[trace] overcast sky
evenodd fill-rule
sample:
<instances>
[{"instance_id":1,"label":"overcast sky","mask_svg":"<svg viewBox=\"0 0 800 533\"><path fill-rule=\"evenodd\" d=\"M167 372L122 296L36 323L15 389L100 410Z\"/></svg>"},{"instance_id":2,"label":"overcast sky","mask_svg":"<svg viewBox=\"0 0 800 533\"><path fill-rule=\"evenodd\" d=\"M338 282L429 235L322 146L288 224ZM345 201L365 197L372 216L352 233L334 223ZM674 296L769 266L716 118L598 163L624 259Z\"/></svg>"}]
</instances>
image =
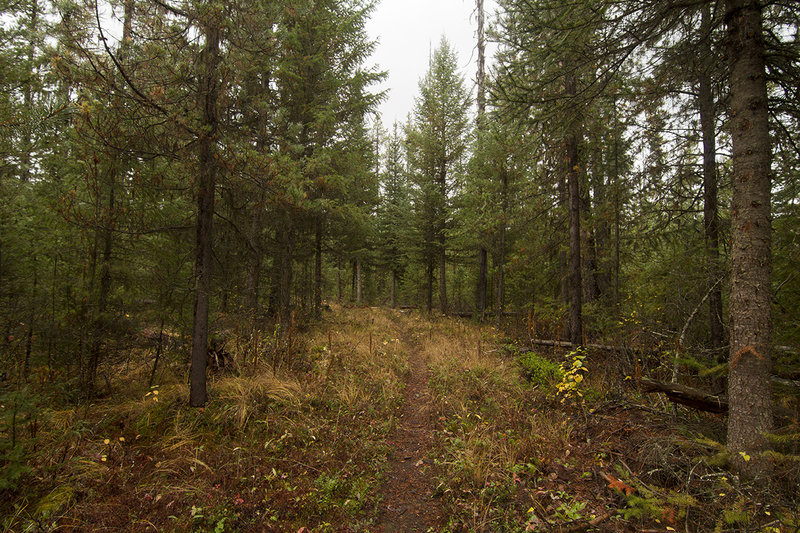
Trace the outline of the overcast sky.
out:
<instances>
[{"instance_id":1,"label":"overcast sky","mask_svg":"<svg viewBox=\"0 0 800 533\"><path fill-rule=\"evenodd\" d=\"M381 0L367 26L369 33L378 43L371 62L388 72L388 78L377 90L389 89L387 99L380 107L384 127L388 130L395 121L404 122L413 108L414 99L418 94L418 83L427 70L430 52L439 44L442 34L446 37L458 55L460 69L466 80L468 89L473 89L477 68L477 21L474 15L475 0ZM488 26L496 9L496 0L485 0L486 22ZM487 49L487 65L492 54L491 49Z\"/></svg>"}]
</instances>

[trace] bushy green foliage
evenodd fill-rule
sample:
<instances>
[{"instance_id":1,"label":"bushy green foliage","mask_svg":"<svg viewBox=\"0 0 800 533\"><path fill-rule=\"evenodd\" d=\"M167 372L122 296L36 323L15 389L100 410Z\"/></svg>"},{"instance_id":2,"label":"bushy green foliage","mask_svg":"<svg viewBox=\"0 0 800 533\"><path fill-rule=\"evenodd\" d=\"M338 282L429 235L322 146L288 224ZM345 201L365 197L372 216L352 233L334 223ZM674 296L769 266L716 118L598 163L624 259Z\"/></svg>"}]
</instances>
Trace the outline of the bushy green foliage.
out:
<instances>
[{"instance_id":1,"label":"bushy green foliage","mask_svg":"<svg viewBox=\"0 0 800 533\"><path fill-rule=\"evenodd\" d=\"M23 476L31 470L27 463L25 440L35 436L36 421L39 413L35 400L26 390L8 392L0 395L0 490L15 489Z\"/></svg>"},{"instance_id":2,"label":"bushy green foliage","mask_svg":"<svg viewBox=\"0 0 800 533\"><path fill-rule=\"evenodd\" d=\"M519 355L517 360L523 373L533 385L546 388L550 388L557 382L563 378L563 371L560 365L541 356L534 352L526 352Z\"/></svg>"}]
</instances>

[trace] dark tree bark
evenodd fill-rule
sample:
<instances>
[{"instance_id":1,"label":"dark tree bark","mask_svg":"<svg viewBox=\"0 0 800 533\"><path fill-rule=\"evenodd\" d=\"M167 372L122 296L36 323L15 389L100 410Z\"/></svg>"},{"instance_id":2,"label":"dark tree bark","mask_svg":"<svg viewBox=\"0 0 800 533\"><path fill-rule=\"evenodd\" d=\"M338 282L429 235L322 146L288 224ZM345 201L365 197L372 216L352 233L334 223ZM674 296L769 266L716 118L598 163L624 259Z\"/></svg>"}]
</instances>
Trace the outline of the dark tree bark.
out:
<instances>
[{"instance_id":1,"label":"dark tree bark","mask_svg":"<svg viewBox=\"0 0 800 533\"><path fill-rule=\"evenodd\" d=\"M442 161L440 167L441 168L437 179L441 201L440 210L438 214L440 218L437 222L437 227L436 231L437 239L437 249L439 268L439 300L441 313L448 313L447 285L446 280L446 220L447 198L447 184L446 163Z\"/></svg>"},{"instance_id":2,"label":"dark tree bark","mask_svg":"<svg viewBox=\"0 0 800 533\"><path fill-rule=\"evenodd\" d=\"M581 224L581 239L586 251L582 256L583 270L582 274L583 292L583 300L587 302L592 302L600 295L598 276L597 255L594 224ZM581 218L588 222L591 218L591 204L589 194L589 188L585 187L581 195Z\"/></svg>"},{"instance_id":3,"label":"dark tree bark","mask_svg":"<svg viewBox=\"0 0 800 533\"><path fill-rule=\"evenodd\" d=\"M323 228L323 222L321 214L315 221L315 260L314 283L314 297L313 308L314 314L317 318L321 318L322 306L322 284L323 280L322 267L322 250Z\"/></svg>"},{"instance_id":4,"label":"dark tree bark","mask_svg":"<svg viewBox=\"0 0 800 533\"><path fill-rule=\"evenodd\" d=\"M217 21L206 21L201 28L205 38L205 44L200 60L198 96L201 115L202 132L198 140L198 159L199 169L197 187L197 199L198 205L196 239L195 288L192 347L190 377L190 407L203 407L207 401L206 376L208 345L208 324L212 263L213 221L216 179L218 170L216 158L217 106L219 83L217 71L219 60L220 29Z\"/></svg>"},{"instance_id":5,"label":"dark tree bark","mask_svg":"<svg viewBox=\"0 0 800 533\"><path fill-rule=\"evenodd\" d=\"M397 283L398 273L393 270L391 280L391 307L394 308L396 307L396 295Z\"/></svg>"},{"instance_id":6,"label":"dark tree bark","mask_svg":"<svg viewBox=\"0 0 800 533\"><path fill-rule=\"evenodd\" d=\"M440 309L442 313L446 314L448 311L447 286L446 281L446 255L444 237L443 231L440 236L439 247L439 293Z\"/></svg>"},{"instance_id":7,"label":"dark tree bark","mask_svg":"<svg viewBox=\"0 0 800 533\"><path fill-rule=\"evenodd\" d=\"M483 320L485 314L487 303L488 266L488 252L484 245L479 248L479 261L478 284L476 302L476 309L479 320Z\"/></svg>"},{"instance_id":8,"label":"dark tree bark","mask_svg":"<svg viewBox=\"0 0 800 533\"><path fill-rule=\"evenodd\" d=\"M710 6L705 4L702 11L701 34L705 63L698 76L698 104L703 141L703 174L705 242L707 263L707 283L711 290L709 297L710 325L710 344L722 363L725 357L720 350L724 343L724 333L722 319L722 288L718 281L721 275L719 260L718 176L716 162L716 137L714 103L711 83L710 70L713 57L709 41L711 21Z\"/></svg>"},{"instance_id":9,"label":"dark tree bark","mask_svg":"<svg viewBox=\"0 0 800 533\"><path fill-rule=\"evenodd\" d=\"M110 161L105 174L102 178L100 191L107 193L107 201L102 211L98 213L101 229L96 230L96 237L102 247L102 253L100 265L100 283L95 302L94 336L91 343L86 370L86 392L89 397L97 395L96 377L104 349L107 345L109 319L107 315L108 301L112 283L111 266L114 243L114 225L116 201L117 174L121 172L121 154L119 149L114 148L108 155ZM119 57L123 62L126 58L131 39L133 18L133 3L126 0L124 8L123 31ZM115 106L122 106L122 99L112 90ZM117 83L122 83L121 75ZM103 201L99 198L98 203Z\"/></svg>"},{"instance_id":10,"label":"dark tree bark","mask_svg":"<svg viewBox=\"0 0 800 533\"><path fill-rule=\"evenodd\" d=\"M564 250L563 246L559 246L558 261L559 267L560 281L558 289L558 298L567 308L569 305L569 257L568 250ZM566 212L566 223L567 233L569 230L569 211L568 190L566 176L566 164L563 172L559 172L558 189L559 204L561 208L562 217ZM569 320L564 326L565 335L568 336ZM560 232L563 228L563 220L559 228Z\"/></svg>"},{"instance_id":11,"label":"dark tree bark","mask_svg":"<svg viewBox=\"0 0 800 533\"><path fill-rule=\"evenodd\" d=\"M262 259L261 231L262 225L263 203L263 193L262 198L252 209L249 232L249 244L247 258L246 288L247 292L245 296L246 307L252 313L258 311L260 282L261 277Z\"/></svg>"},{"instance_id":12,"label":"dark tree bark","mask_svg":"<svg viewBox=\"0 0 800 533\"><path fill-rule=\"evenodd\" d=\"M355 262L356 280L356 303L361 305L362 301L362 270L361 261L359 257Z\"/></svg>"},{"instance_id":13,"label":"dark tree bark","mask_svg":"<svg viewBox=\"0 0 800 533\"><path fill-rule=\"evenodd\" d=\"M565 142L567 166L567 180L569 211L569 240L570 244L569 255L569 309L570 341L575 345L582 345L582 286L581 263L580 185L578 149L578 134L575 130L579 129L579 122L574 116L571 121L570 129ZM576 81L571 75L566 82L566 90L567 96L574 96L576 92Z\"/></svg>"},{"instance_id":14,"label":"dark tree bark","mask_svg":"<svg viewBox=\"0 0 800 533\"><path fill-rule=\"evenodd\" d=\"M478 27L478 45L477 100L478 116L477 127L482 129L485 116L485 61L484 0L476 0L477 5ZM476 309L479 320L483 320L487 304L488 259L488 251L482 243L479 248L479 263L478 282L476 304Z\"/></svg>"},{"instance_id":15,"label":"dark tree bark","mask_svg":"<svg viewBox=\"0 0 800 533\"><path fill-rule=\"evenodd\" d=\"M771 355L771 308L770 293L771 257L770 189L771 185L771 153L762 23L760 2L753 0L727 0L725 17L728 31L727 49L730 63L730 106L733 158L731 289L730 301L731 321L729 389L728 445L735 466L746 475L756 477L767 472L769 463L760 454L770 446L766 435L773 427L770 381Z\"/></svg>"},{"instance_id":16,"label":"dark tree bark","mask_svg":"<svg viewBox=\"0 0 800 533\"><path fill-rule=\"evenodd\" d=\"M504 170L501 177L501 220L499 240L499 248L497 256L496 269L495 309L496 319L498 324L501 322L504 311L505 297L505 266L507 247L507 232L509 204L508 192L509 182L508 172Z\"/></svg>"},{"instance_id":17,"label":"dark tree bark","mask_svg":"<svg viewBox=\"0 0 800 533\"><path fill-rule=\"evenodd\" d=\"M427 283L426 306L427 312L429 315L432 311L433 291L434 266L434 262L432 256L427 259L426 271Z\"/></svg>"},{"instance_id":18,"label":"dark tree bark","mask_svg":"<svg viewBox=\"0 0 800 533\"><path fill-rule=\"evenodd\" d=\"M281 230L281 238L279 254L280 260L278 266L278 311L281 322L285 327L280 330L286 332L291 320L291 312L292 300L291 296L293 279L293 272L295 232L294 228L289 227Z\"/></svg>"}]
</instances>

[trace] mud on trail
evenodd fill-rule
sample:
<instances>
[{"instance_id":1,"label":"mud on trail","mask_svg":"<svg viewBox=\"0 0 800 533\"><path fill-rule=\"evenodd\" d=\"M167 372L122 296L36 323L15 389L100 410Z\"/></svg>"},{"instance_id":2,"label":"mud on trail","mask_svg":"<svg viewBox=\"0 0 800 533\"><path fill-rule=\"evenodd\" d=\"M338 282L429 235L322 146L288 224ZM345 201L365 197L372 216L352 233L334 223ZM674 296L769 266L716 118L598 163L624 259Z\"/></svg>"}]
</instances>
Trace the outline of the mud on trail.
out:
<instances>
[{"instance_id":1,"label":"mud on trail","mask_svg":"<svg viewBox=\"0 0 800 533\"><path fill-rule=\"evenodd\" d=\"M431 462L428 457L433 441L432 403L428 383L427 361L412 333L406 329L399 333L408 355L409 372L405 382L404 401L397 425L390 438L394 453L388 470L379 520L379 526L385 533L398 532L439 531L443 522L443 512L439 501L434 496L434 488L429 470Z\"/></svg>"}]
</instances>

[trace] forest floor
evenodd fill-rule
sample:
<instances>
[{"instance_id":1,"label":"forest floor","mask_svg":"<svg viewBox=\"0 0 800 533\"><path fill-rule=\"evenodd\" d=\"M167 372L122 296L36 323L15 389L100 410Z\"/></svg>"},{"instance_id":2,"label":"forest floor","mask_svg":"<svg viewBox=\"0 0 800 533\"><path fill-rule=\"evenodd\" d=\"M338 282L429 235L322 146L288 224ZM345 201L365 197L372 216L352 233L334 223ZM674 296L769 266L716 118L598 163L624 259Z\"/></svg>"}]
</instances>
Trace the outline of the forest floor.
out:
<instances>
[{"instance_id":1,"label":"forest floor","mask_svg":"<svg viewBox=\"0 0 800 533\"><path fill-rule=\"evenodd\" d=\"M142 350L107 362L108 397L89 404L65 404L65 386L44 379L3 395L1 437L10 437L12 408L15 446L0 448L0 531L124 531L409 532L506 531L794 531L800 524L796 463L778 467L769 490L740 482L725 466L723 418L675 408L658 396L641 394L625 371L632 367L619 357L589 352L582 359L562 353L521 354L507 332L455 318L425 316L416 311L334 307L318 325L280 333L273 328L247 329L231 319L218 321L236 366L210 375L210 401L204 409L188 409L183 356L176 352L159 367L155 387L146 386L152 369L152 351Z\"/></svg>"}]
</instances>

